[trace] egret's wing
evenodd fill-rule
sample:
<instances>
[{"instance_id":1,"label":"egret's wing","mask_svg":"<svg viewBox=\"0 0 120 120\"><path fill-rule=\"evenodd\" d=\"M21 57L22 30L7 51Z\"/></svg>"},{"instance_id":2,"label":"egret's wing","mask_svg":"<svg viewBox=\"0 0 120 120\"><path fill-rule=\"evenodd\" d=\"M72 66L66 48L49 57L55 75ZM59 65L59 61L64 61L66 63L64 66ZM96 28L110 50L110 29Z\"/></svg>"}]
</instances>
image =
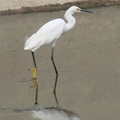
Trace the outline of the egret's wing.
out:
<instances>
[{"instance_id":1,"label":"egret's wing","mask_svg":"<svg viewBox=\"0 0 120 120\"><path fill-rule=\"evenodd\" d=\"M64 30L65 22L61 19L56 19L54 20L53 20L49 22L44 25L34 34L26 41L24 49L26 50L31 49L33 51L34 51L41 46L45 44L47 44L55 40L56 39L58 39L62 34Z\"/></svg>"},{"instance_id":2,"label":"egret's wing","mask_svg":"<svg viewBox=\"0 0 120 120\"><path fill-rule=\"evenodd\" d=\"M36 34L40 34L38 35L42 34L46 39L48 39L47 43L48 41L51 42L53 40L58 39L61 35L63 32L65 24L64 20L60 19L56 19L54 20L53 20L49 22L44 25L38 30Z\"/></svg>"}]
</instances>

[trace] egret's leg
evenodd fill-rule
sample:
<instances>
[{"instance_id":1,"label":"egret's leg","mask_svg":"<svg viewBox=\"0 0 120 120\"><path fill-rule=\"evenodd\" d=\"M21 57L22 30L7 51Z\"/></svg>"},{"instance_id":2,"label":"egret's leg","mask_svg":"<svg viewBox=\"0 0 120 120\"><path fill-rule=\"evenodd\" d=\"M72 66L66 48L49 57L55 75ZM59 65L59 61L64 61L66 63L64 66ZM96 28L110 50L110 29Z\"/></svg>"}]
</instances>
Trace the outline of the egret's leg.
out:
<instances>
[{"instance_id":1,"label":"egret's leg","mask_svg":"<svg viewBox=\"0 0 120 120\"><path fill-rule=\"evenodd\" d=\"M38 85L36 80L37 80L36 74L37 72L37 68L35 59L34 52L31 52L33 60L34 66L34 68L28 69L32 71L32 75L31 78L36 89L35 101L35 105L39 103L37 102L38 98Z\"/></svg>"},{"instance_id":2,"label":"egret's leg","mask_svg":"<svg viewBox=\"0 0 120 120\"><path fill-rule=\"evenodd\" d=\"M54 68L56 75L54 87L53 92L56 102L58 108L59 106L60 108L59 104L56 93L57 82L58 78L58 73L54 60L54 47L52 47L52 51L51 58Z\"/></svg>"}]
</instances>

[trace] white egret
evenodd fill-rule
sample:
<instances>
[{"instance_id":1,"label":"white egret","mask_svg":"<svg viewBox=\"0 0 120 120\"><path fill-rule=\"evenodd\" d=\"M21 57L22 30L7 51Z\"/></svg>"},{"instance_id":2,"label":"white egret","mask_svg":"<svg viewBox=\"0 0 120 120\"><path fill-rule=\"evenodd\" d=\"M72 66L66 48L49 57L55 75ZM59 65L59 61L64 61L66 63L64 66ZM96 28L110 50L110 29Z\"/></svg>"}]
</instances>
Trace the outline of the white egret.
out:
<instances>
[{"instance_id":1,"label":"white egret","mask_svg":"<svg viewBox=\"0 0 120 120\"><path fill-rule=\"evenodd\" d=\"M34 64L34 68L30 69L31 71L32 69L32 79L36 88L36 93L35 104L37 104L38 87L37 81L36 80L36 76L37 68L34 54L35 50L36 50L42 46L42 45L52 43L52 51L51 58L54 68L56 75L55 83L54 85L54 89L53 91L57 105L58 105L58 103L56 95L56 89L58 76L58 72L54 61L54 49L56 42L59 37L65 33L66 33L71 30L74 26L76 22L76 20L73 16L74 13L79 12L87 12L92 13L92 11L84 10L76 6L73 6L71 7L66 11L64 16L67 21L66 23L63 19L60 18L56 19L50 21L44 25L25 42L24 50L30 50L32 54Z\"/></svg>"}]
</instances>

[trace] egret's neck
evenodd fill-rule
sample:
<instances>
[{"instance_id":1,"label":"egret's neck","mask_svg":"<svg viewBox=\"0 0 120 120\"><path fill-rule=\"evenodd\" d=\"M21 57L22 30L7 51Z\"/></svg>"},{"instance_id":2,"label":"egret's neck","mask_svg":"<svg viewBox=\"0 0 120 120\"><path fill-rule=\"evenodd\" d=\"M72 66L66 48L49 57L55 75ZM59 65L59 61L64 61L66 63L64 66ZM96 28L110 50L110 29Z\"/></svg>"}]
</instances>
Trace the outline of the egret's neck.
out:
<instances>
[{"instance_id":1,"label":"egret's neck","mask_svg":"<svg viewBox=\"0 0 120 120\"><path fill-rule=\"evenodd\" d=\"M64 16L67 21L65 28L65 32L67 32L73 28L76 22L76 20L73 16L72 17L73 13L70 13L69 11L67 12L66 12Z\"/></svg>"}]
</instances>

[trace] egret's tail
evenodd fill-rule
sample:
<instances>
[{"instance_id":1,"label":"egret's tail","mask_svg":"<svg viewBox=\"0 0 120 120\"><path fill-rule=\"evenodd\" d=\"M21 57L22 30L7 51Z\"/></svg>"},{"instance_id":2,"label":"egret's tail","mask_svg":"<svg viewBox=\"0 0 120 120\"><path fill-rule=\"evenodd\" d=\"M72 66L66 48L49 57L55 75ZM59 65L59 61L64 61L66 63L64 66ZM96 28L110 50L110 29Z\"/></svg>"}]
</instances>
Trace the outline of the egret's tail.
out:
<instances>
[{"instance_id":1,"label":"egret's tail","mask_svg":"<svg viewBox=\"0 0 120 120\"><path fill-rule=\"evenodd\" d=\"M25 43L24 50L29 50L33 48L33 45L35 34L34 34L28 39L29 38L25 38Z\"/></svg>"},{"instance_id":2,"label":"egret's tail","mask_svg":"<svg viewBox=\"0 0 120 120\"><path fill-rule=\"evenodd\" d=\"M24 50L28 50L26 48L26 43L29 38L27 37L25 37L25 38L24 42L25 40Z\"/></svg>"}]
</instances>

